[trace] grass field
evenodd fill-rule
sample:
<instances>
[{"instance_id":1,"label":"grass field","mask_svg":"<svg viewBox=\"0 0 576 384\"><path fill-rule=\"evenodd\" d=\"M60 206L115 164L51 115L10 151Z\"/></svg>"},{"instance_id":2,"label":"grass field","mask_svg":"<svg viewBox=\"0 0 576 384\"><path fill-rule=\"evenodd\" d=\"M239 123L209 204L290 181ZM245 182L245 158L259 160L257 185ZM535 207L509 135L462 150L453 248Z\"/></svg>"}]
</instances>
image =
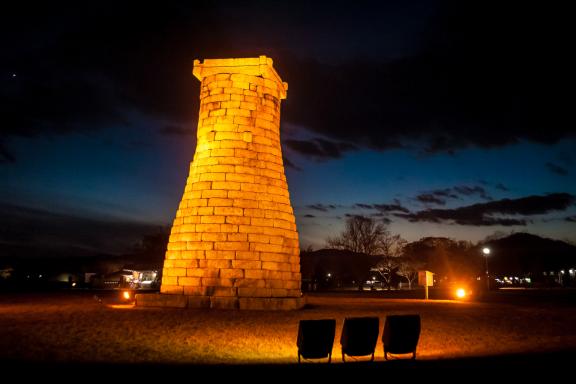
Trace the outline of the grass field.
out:
<instances>
[{"instance_id":1,"label":"grass field","mask_svg":"<svg viewBox=\"0 0 576 384\"><path fill-rule=\"evenodd\" d=\"M576 351L576 305L557 305L544 300L532 302L524 300L520 305L513 298L496 303L390 299L374 297L352 297L345 295L314 295L309 297L307 306L304 310L284 312L258 311L160 309L116 305L113 296L104 296L103 304L93 299L92 293L0 294L0 360L5 362L158 364L231 365L260 364L288 364L297 362L296 338L299 319L335 318L337 322L332 362L341 363L340 334L344 318L356 316L379 316L382 327L386 315L417 313L422 317L422 331L417 351L419 361L443 361L447 359L486 358L497 359L516 354L568 351ZM379 340L376 350L376 361L383 361L382 344Z\"/></svg>"}]
</instances>

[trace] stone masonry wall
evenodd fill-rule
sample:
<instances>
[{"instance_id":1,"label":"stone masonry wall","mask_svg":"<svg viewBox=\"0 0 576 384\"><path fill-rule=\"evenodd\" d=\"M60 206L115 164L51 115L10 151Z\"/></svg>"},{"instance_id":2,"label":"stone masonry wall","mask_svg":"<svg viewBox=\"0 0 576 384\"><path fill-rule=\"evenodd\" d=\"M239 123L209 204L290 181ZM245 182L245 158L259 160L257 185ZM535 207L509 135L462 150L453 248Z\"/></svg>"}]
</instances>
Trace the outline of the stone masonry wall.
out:
<instances>
[{"instance_id":1,"label":"stone masonry wall","mask_svg":"<svg viewBox=\"0 0 576 384\"><path fill-rule=\"evenodd\" d=\"M282 82L272 66L272 60L264 56L256 58L195 61L193 73L201 82L200 106L196 150L183 196L174 220L164 263L161 293L189 296L189 306L221 308L237 308L246 306L257 298L297 298L301 296L300 286L301 282L298 237L284 170L279 134L280 116L280 101L286 97L287 84Z\"/></svg>"}]
</instances>

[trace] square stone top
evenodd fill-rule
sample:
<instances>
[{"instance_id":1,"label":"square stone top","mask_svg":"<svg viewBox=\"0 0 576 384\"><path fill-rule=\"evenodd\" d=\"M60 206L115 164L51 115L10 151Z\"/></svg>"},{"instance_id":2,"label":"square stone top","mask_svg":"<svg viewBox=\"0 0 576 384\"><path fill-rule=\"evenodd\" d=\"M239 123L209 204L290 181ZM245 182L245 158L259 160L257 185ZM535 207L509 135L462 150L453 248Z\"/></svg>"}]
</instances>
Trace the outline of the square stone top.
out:
<instances>
[{"instance_id":1,"label":"square stone top","mask_svg":"<svg viewBox=\"0 0 576 384\"><path fill-rule=\"evenodd\" d=\"M217 74L242 74L262 77L276 82L281 92L282 98L286 98L286 92L288 88L288 84L282 80L273 67L273 60L265 56L261 56L254 58L239 58L217 59L206 59L201 64L200 60L194 60L193 75L201 81L206 77Z\"/></svg>"}]
</instances>

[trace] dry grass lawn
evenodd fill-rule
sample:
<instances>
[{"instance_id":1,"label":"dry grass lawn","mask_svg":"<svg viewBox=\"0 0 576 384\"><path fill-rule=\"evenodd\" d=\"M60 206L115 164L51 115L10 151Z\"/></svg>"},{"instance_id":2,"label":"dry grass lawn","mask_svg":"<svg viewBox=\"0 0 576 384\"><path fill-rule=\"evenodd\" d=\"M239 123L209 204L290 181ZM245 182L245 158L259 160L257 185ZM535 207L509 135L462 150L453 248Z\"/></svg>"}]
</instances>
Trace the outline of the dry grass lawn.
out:
<instances>
[{"instance_id":1,"label":"dry grass lawn","mask_svg":"<svg viewBox=\"0 0 576 384\"><path fill-rule=\"evenodd\" d=\"M287 312L211 310L154 309L125 306L113 306L110 298L100 305L91 294L71 294L36 294L0 295L0 360L10 361L147 363L228 364L273 363L293 363L297 361L296 335L300 319L336 318L337 330L333 351L333 362L339 362L341 352L339 339L344 317L357 316L379 316L382 325L387 314L419 313L422 318L422 332L417 352L419 360L485 356L537 351L576 350L576 306L545 306L443 301L401 300L374 298L352 298L328 296L309 297L309 306L304 310ZM377 343L376 360L383 360L382 343Z\"/></svg>"}]
</instances>

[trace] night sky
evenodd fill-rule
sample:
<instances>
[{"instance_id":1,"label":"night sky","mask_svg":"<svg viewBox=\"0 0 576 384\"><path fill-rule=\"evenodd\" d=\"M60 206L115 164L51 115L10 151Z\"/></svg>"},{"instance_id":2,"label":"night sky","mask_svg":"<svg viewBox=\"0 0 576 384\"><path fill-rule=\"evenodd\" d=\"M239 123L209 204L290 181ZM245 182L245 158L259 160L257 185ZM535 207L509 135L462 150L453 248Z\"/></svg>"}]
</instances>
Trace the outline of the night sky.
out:
<instances>
[{"instance_id":1,"label":"night sky","mask_svg":"<svg viewBox=\"0 0 576 384\"><path fill-rule=\"evenodd\" d=\"M576 242L576 128L573 111L574 69L571 13L547 3L508 5L483 1L428 2L421 1L357 2L195 2L170 3L88 2L2 5L0 20L0 245L13 249L24 245L84 252L121 253L144 234L172 224L195 149L200 83L191 75L193 59L269 56L282 79L289 83L288 96L282 103L281 131L287 176L302 247L322 247L326 238L340 231L348 215L370 215L389 224L390 230L411 241L430 235L477 241L496 232L524 232Z\"/></svg>"}]
</instances>

